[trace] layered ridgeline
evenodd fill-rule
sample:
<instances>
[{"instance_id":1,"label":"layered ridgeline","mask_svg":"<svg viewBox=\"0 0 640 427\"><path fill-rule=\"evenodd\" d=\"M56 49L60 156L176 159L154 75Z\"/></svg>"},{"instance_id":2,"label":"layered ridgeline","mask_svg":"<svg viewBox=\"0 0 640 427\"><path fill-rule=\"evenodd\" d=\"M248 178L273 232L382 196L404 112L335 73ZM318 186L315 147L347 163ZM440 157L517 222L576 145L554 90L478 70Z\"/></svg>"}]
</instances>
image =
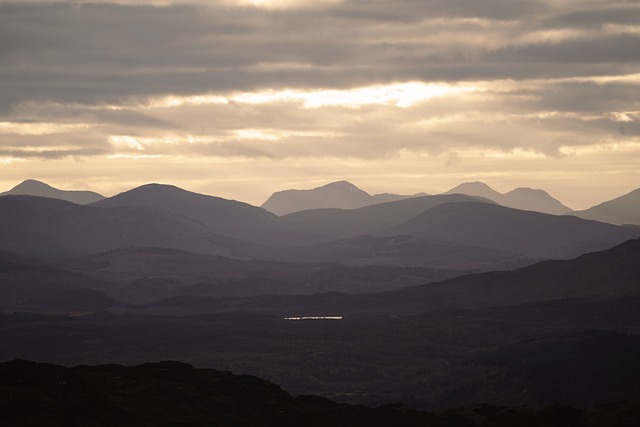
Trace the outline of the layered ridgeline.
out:
<instances>
[{"instance_id":1,"label":"layered ridgeline","mask_svg":"<svg viewBox=\"0 0 640 427\"><path fill-rule=\"evenodd\" d=\"M3 251L0 251L0 310L41 310L61 312L80 310L103 310L120 305L117 301L106 295L115 288L114 284L64 269L56 268L37 260Z\"/></svg>"},{"instance_id":2,"label":"layered ridgeline","mask_svg":"<svg viewBox=\"0 0 640 427\"><path fill-rule=\"evenodd\" d=\"M391 194L386 193L382 194L371 195L347 181L336 181L314 189L302 190L293 189L280 191L274 193L260 206L263 208L278 215L282 215L310 209L330 208L353 209L375 204L400 200L407 198L427 195L423 193L416 194L412 196Z\"/></svg>"},{"instance_id":3,"label":"layered ridgeline","mask_svg":"<svg viewBox=\"0 0 640 427\"><path fill-rule=\"evenodd\" d=\"M21 183L10 190L2 193L0 193L0 196L13 195L27 195L51 198L63 200L82 205L89 204L104 199L103 195L90 191L72 191L60 190L40 181L29 179Z\"/></svg>"},{"instance_id":4,"label":"layered ridgeline","mask_svg":"<svg viewBox=\"0 0 640 427\"><path fill-rule=\"evenodd\" d=\"M459 277L436 283L389 292L361 295L329 294L289 296L283 297L266 296L235 300L231 303L226 300L194 300L186 310L178 301L162 303L165 310L172 313L203 311L203 312L228 311L230 306L235 311L257 312L285 316L293 312L314 315L322 313L336 313L346 316L375 315L400 316L439 311L446 309L478 309L565 300L576 298L597 301L610 301L621 299L622 303L635 307L640 296L640 239L634 239L607 250L586 254L571 260L546 261L511 271L498 271Z\"/></svg>"},{"instance_id":5,"label":"layered ridgeline","mask_svg":"<svg viewBox=\"0 0 640 427\"><path fill-rule=\"evenodd\" d=\"M0 198L0 249L32 256L67 258L129 247L160 247L216 255L226 255L287 261L324 261L453 268L486 268L521 258L566 258L590 251L603 249L639 235L640 230L588 221L570 216L555 216L506 208L484 199L459 194L416 197L354 209L330 209L308 210L279 217L265 210L245 203L194 193L169 185L149 184L87 206L82 206L54 199L29 196L7 196ZM493 254L476 252L478 256L447 261L442 255L461 252L450 245L489 249ZM425 261L407 261L411 246L424 254ZM444 242L450 246L434 245L433 241ZM361 235L372 235L375 239L361 239ZM443 262L439 265L430 261L438 258Z\"/></svg>"},{"instance_id":6,"label":"layered ridgeline","mask_svg":"<svg viewBox=\"0 0 640 427\"><path fill-rule=\"evenodd\" d=\"M620 225L629 224L636 225L640 225L640 188L629 193L585 210L571 212L570 214L578 217Z\"/></svg>"},{"instance_id":7,"label":"layered ridgeline","mask_svg":"<svg viewBox=\"0 0 640 427\"><path fill-rule=\"evenodd\" d=\"M517 188L506 193L499 193L484 183L480 182L468 182L456 186L443 194L464 194L474 196L479 196L493 201L503 206L518 209L560 215L570 212L570 208L566 206L543 190L527 188Z\"/></svg>"},{"instance_id":8,"label":"layered ridgeline","mask_svg":"<svg viewBox=\"0 0 640 427\"><path fill-rule=\"evenodd\" d=\"M471 202L442 204L429 209L400 225L386 230L384 235L411 235L420 238L490 248L523 254L530 257L542 259L561 259L570 258L584 253L608 248L615 244L636 236L638 231L600 222L583 220L572 216L560 216L509 208L493 204Z\"/></svg>"},{"instance_id":9,"label":"layered ridgeline","mask_svg":"<svg viewBox=\"0 0 640 427\"><path fill-rule=\"evenodd\" d=\"M402 401L424 408L470 405L479 402L511 406L560 404L581 407L640 398L640 323L638 277L640 270L640 240L632 240L609 250L566 261L548 261L515 271L475 275L395 292L362 295L326 294L307 296L260 296L249 298L215 298L191 297L171 298L149 305L120 308L113 312L64 316L2 312L0 320L0 359L26 358L66 365L111 364L101 369L77 368L70 377L58 368L15 364L2 371L3 420L14 420L28 409L30 415L56 416L63 412L58 404L75 411L102 403L112 409L100 413L105 421L109 414L119 415L118 425L127 425L125 415L146 408L173 410L178 404L183 422L198 425L190 415L210 407L208 394L216 405L238 404L246 415L269 404L251 392L253 382L246 378L239 383L242 395L252 399L238 403L232 396L222 397L213 382L218 373L209 372L204 379L182 364L149 365L138 371L112 365L118 363L137 365L147 360L184 360L197 365L262 375L296 394L318 394L344 402L377 404ZM475 406L460 410L479 425L598 425L636 425L638 412L619 402L586 412L556 408L542 412L548 417L529 424L522 418L496 419L504 407ZM342 315L342 320L289 321L283 317ZM344 415L348 408L315 398L315 404ZM235 382L226 372L225 391L233 391ZM552 424L548 415L559 410L563 420ZM341 425L357 425L364 415L362 406L357 418ZM257 387L274 398L274 389L265 385ZM536 411L526 407L520 415L533 415ZM105 386L104 393L92 387L98 382ZM513 410L506 410L499 417L517 415ZM403 425L387 420L382 425ZM153 407L155 397L163 403ZM30 394L31 399L13 398ZM586 424L586 416L595 417Z\"/></svg>"},{"instance_id":10,"label":"layered ridgeline","mask_svg":"<svg viewBox=\"0 0 640 427\"><path fill-rule=\"evenodd\" d=\"M412 195L382 194L371 195L352 184L346 181L338 181L317 188L305 190L284 190L273 193L262 207L278 215L285 215L306 210L331 208L348 209L355 209L376 204L416 197L425 196L425 192ZM517 188L503 195L482 182L468 182L455 187L443 194L461 194L480 197L493 201L503 206L525 210L529 210L558 215L564 214L572 210L541 189Z\"/></svg>"},{"instance_id":11,"label":"layered ridgeline","mask_svg":"<svg viewBox=\"0 0 640 427\"><path fill-rule=\"evenodd\" d=\"M164 211L179 218L187 218L205 227L212 233L255 242L274 243L280 244L305 243L313 240L313 235L304 231L295 231L282 222L276 215L265 210L243 202L195 193L171 185L153 184L148 184L119 194L95 203L91 206L103 208L150 207Z\"/></svg>"}]
</instances>

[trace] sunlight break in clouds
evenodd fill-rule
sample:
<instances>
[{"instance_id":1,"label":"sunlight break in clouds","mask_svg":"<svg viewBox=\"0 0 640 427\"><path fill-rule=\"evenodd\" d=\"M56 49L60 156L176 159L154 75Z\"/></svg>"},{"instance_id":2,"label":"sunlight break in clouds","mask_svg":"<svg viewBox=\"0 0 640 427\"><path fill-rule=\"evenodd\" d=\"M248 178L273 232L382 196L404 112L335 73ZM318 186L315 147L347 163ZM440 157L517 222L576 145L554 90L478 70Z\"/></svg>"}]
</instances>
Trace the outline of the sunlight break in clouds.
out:
<instances>
[{"instance_id":1,"label":"sunlight break in clouds","mask_svg":"<svg viewBox=\"0 0 640 427\"><path fill-rule=\"evenodd\" d=\"M216 195L258 202L295 182L302 188L346 178L372 192L442 192L464 181L484 180L503 189L515 186L542 187L575 207L603 201L605 192L613 196L636 188L640 177L640 37L640 4L622 0L427 0L344 0L340 1L266 0L0 0L0 127L1 191L30 177L54 184L84 182L108 194L151 181L167 181Z\"/></svg>"},{"instance_id":2,"label":"sunlight break in clouds","mask_svg":"<svg viewBox=\"0 0 640 427\"><path fill-rule=\"evenodd\" d=\"M289 89L272 89L264 91L239 93L228 97L217 95L208 96L204 95L182 97L172 96L151 100L147 106L154 108L168 108L189 105L223 104L236 103L259 104L283 102L298 103L302 104L303 108L313 109L329 106L337 106L349 108L357 108L372 104L385 105L391 105L399 107L410 107L433 98L472 92L478 89L470 85L429 84L418 82L406 82L355 88L344 90L314 90L310 91Z\"/></svg>"}]
</instances>

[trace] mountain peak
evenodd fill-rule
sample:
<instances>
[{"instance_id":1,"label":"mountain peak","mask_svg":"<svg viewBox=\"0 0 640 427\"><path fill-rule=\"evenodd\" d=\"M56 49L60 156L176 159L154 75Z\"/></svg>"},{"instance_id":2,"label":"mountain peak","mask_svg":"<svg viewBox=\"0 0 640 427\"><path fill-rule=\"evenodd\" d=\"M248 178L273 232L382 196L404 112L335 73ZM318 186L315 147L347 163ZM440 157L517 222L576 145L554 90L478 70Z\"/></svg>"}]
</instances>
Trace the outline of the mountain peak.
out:
<instances>
[{"instance_id":1,"label":"mountain peak","mask_svg":"<svg viewBox=\"0 0 640 427\"><path fill-rule=\"evenodd\" d=\"M294 189L279 191L272 194L262 207L278 215L283 215L303 210L323 208L332 208L353 209L376 203L371 195L346 180L340 180L316 188L303 190Z\"/></svg>"},{"instance_id":2,"label":"mountain peak","mask_svg":"<svg viewBox=\"0 0 640 427\"><path fill-rule=\"evenodd\" d=\"M345 180L342 180L338 181L332 182L323 186L315 188L315 189L326 188L337 188L354 189L362 191L356 186L350 182Z\"/></svg>"},{"instance_id":3,"label":"mountain peak","mask_svg":"<svg viewBox=\"0 0 640 427\"><path fill-rule=\"evenodd\" d=\"M485 183L478 181L472 182L466 182L459 185L449 190L444 194L454 194L456 193L469 195L474 196L481 196L495 201L494 198L500 196L501 194L493 189Z\"/></svg>"},{"instance_id":4,"label":"mountain peak","mask_svg":"<svg viewBox=\"0 0 640 427\"><path fill-rule=\"evenodd\" d=\"M41 181L36 180L32 179L27 179L13 188L13 189L9 191L15 191L20 190L25 191L29 191L41 189L51 190L55 188Z\"/></svg>"},{"instance_id":5,"label":"mountain peak","mask_svg":"<svg viewBox=\"0 0 640 427\"><path fill-rule=\"evenodd\" d=\"M11 195L26 195L44 197L63 200L82 205L83 205L92 203L105 198L103 196L97 193L89 191L68 191L58 189L38 180L31 179L27 179L10 190L0 194L0 196Z\"/></svg>"}]
</instances>

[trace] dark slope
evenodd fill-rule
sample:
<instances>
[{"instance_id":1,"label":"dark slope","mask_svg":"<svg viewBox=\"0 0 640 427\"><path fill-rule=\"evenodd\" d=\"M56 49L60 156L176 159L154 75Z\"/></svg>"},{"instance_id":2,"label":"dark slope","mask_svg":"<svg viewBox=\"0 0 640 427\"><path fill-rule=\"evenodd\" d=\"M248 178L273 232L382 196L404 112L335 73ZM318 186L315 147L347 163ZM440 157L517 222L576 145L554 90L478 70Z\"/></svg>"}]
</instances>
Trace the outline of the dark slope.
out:
<instances>
[{"instance_id":1,"label":"dark slope","mask_svg":"<svg viewBox=\"0 0 640 427\"><path fill-rule=\"evenodd\" d=\"M280 217L293 227L311 232L329 234L335 238L351 237L363 234L371 234L402 223L412 218L428 209L443 203L474 202L484 201L491 203L490 201L469 196L455 194L457 195L441 195L410 198L398 201L373 205L351 210L337 209L320 209L298 212Z\"/></svg>"},{"instance_id":2,"label":"dark slope","mask_svg":"<svg viewBox=\"0 0 640 427\"><path fill-rule=\"evenodd\" d=\"M546 261L527 267L512 271L495 272L463 277L399 292L406 297L422 295L426 299L430 294L442 296L443 300L449 299L456 306L468 307L505 305L564 298L583 298L606 299L640 295L640 239L634 239L607 250L586 254L572 260L560 261Z\"/></svg>"},{"instance_id":3,"label":"dark slope","mask_svg":"<svg viewBox=\"0 0 640 427\"><path fill-rule=\"evenodd\" d=\"M384 266L350 266L321 263L290 263L228 258L161 248L127 248L64 262L63 266L84 272L92 276L123 284L112 293L121 301L140 304L150 303L159 299L187 295L226 296L247 296L269 294L309 294L333 291L348 293L377 292L409 287L455 277L463 273L458 271Z\"/></svg>"},{"instance_id":4,"label":"dark slope","mask_svg":"<svg viewBox=\"0 0 640 427\"><path fill-rule=\"evenodd\" d=\"M476 308L504 306L566 298L612 299L628 296L640 296L640 239L635 239L604 251L587 254L572 260L560 261L547 261L512 271L493 272L460 277L433 284L392 292L359 295L323 294L308 296L270 296L233 300L212 300L190 301L188 309L178 307L168 312L227 311L232 307L236 311L261 312L285 316L296 315L345 315L380 314L403 315L453 308Z\"/></svg>"},{"instance_id":5,"label":"dark slope","mask_svg":"<svg viewBox=\"0 0 640 427\"><path fill-rule=\"evenodd\" d=\"M161 209L179 217L199 222L213 234L218 234L251 241L270 243L305 243L314 237L303 231L296 231L292 230L282 223L277 216L263 209L241 202L190 192L171 185L148 184L117 195L93 204L93 206L105 208L124 207L139 207L148 206Z\"/></svg>"},{"instance_id":6,"label":"dark slope","mask_svg":"<svg viewBox=\"0 0 640 427\"><path fill-rule=\"evenodd\" d=\"M67 258L83 254L95 253L123 247L146 246L172 247L192 251L219 254L228 250L208 241L204 238L212 233L201 224L187 218L181 218L160 209L148 206L134 206L109 209L92 206L80 206L67 202L53 199L28 196L7 196L0 198L0 249L47 258Z\"/></svg>"},{"instance_id":7,"label":"dark slope","mask_svg":"<svg viewBox=\"0 0 640 427\"><path fill-rule=\"evenodd\" d=\"M385 235L398 235L407 234L430 240L438 240L467 245L487 247L517 253L536 258L571 258L587 252L604 249L640 235L637 230L566 216L558 216L528 211L518 210L485 203L452 203L435 206L403 224L384 231Z\"/></svg>"},{"instance_id":8,"label":"dark slope","mask_svg":"<svg viewBox=\"0 0 640 427\"><path fill-rule=\"evenodd\" d=\"M0 196L13 195L27 195L52 198L68 201L80 205L84 205L96 202L104 198L103 196L97 193L89 191L70 191L60 190L50 186L48 184L35 180L26 180L12 189L6 192L0 193Z\"/></svg>"},{"instance_id":9,"label":"dark slope","mask_svg":"<svg viewBox=\"0 0 640 427\"><path fill-rule=\"evenodd\" d=\"M78 273L55 268L39 261L0 250L0 308L5 309L19 309L63 311L74 310L101 310L117 306L118 302L105 295L112 287L110 283L90 278Z\"/></svg>"},{"instance_id":10,"label":"dark slope","mask_svg":"<svg viewBox=\"0 0 640 427\"><path fill-rule=\"evenodd\" d=\"M571 212L570 215L576 216L581 218L600 221L618 225L629 224L640 225L640 189L635 190L615 199L602 203L586 210Z\"/></svg>"},{"instance_id":11,"label":"dark slope","mask_svg":"<svg viewBox=\"0 0 640 427\"><path fill-rule=\"evenodd\" d=\"M294 398L273 383L257 377L212 369L196 369L184 363L167 361L128 367L115 365L65 367L22 360L14 360L0 364L0 406L3 410L2 426L91 426L102 427L199 426L326 427L374 427L378 426L417 427L539 426L590 427L632 426L638 419L638 405L624 403L586 410L560 406L552 406L539 410L491 405L477 405L434 412L419 411L409 406L398 403L373 408L360 405L341 404L319 396L303 395Z\"/></svg>"},{"instance_id":12,"label":"dark slope","mask_svg":"<svg viewBox=\"0 0 640 427\"><path fill-rule=\"evenodd\" d=\"M335 262L350 265L377 265L436 268L462 270L488 271L500 269L511 269L532 264L538 260L517 254L494 249L420 239L412 236L381 236L361 235L355 237L302 247L281 248L277 251L264 249L245 253L245 255L266 259L277 259L296 262Z\"/></svg>"}]
</instances>

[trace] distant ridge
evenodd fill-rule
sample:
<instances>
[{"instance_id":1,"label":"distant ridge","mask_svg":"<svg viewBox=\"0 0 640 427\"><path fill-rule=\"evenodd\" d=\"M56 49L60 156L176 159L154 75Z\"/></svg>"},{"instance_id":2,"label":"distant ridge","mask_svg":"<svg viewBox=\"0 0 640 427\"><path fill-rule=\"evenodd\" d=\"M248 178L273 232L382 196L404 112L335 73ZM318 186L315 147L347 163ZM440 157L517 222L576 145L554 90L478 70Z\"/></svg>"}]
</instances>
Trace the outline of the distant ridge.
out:
<instances>
[{"instance_id":1,"label":"distant ridge","mask_svg":"<svg viewBox=\"0 0 640 427\"><path fill-rule=\"evenodd\" d=\"M275 192L263 203L261 207L280 216L296 212L312 209L334 208L341 209L355 209L370 205L400 200L425 194L423 193L413 196L390 194L386 193L382 194L371 195L347 181L343 180L330 183L320 187L304 190L292 189Z\"/></svg>"},{"instance_id":2,"label":"distant ridge","mask_svg":"<svg viewBox=\"0 0 640 427\"><path fill-rule=\"evenodd\" d=\"M67 191L58 189L40 181L28 179L6 192L0 193L0 196L15 195L27 195L52 198L68 201L80 205L86 205L104 199L104 196L91 191Z\"/></svg>"},{"instance_id":3,"label":"distant ridge","mask_svg":"<svg viewBox=\"0 0 640 427\"><path fill-rule=\"evenodd\" d=\"M640 225L640 188L619 197L585 210L572 212L570 214L581 218L601 221L619 225L633 224L634 225Z\"/></svg>"},{"instance_id":4,"label":"distant ridge","mask_svg":"<svg viewBox=\"0 0 640 427\"><path fill-rule=\"evenodd\" d=\"M560 216L510 208L495 204L471 202L473 203L448 203L435 206L400 225L386 230L383 235L409 235L428 240L445 241L458 244L484 247L522 254L533 258L546 259L567 259L589 252L601 250L639 236L640 231L601 222L585 220L570 216Z\"/></svg>"},{"instance_id":5,"label":"distant ridge","mask_svg":"<svg viewBox=\"0 0 640 427\"><path fill-rule=\"evenodd\" d=\"M461 184L442 194L464 194L472 196L478 196L486 198L506 207L517 209L533 211L557 215L562 215L572 211L570 208L564 205L559 201L551 196L543 190L520 187L503 194L496 191L486 184L482 182L476 181Z\"/></svg>"},{"instance_id":6,"label":"distant ridge","mask_svg":"<svg viewBox=\"0 0 640 427\"><path fill-rule=\"evenodd\" d=\"M163 210L180 218L194 220L207 228L213 233L246 240L264 243L276 242L281 244L306 243L312 237L307 232L294 230L289 227L276 215L264 209L242 202L191 192L172 185L152 183L141 186L97 202L91 206L104 208L125 207L152 207Z\"/></svg>"}]
</instances>

